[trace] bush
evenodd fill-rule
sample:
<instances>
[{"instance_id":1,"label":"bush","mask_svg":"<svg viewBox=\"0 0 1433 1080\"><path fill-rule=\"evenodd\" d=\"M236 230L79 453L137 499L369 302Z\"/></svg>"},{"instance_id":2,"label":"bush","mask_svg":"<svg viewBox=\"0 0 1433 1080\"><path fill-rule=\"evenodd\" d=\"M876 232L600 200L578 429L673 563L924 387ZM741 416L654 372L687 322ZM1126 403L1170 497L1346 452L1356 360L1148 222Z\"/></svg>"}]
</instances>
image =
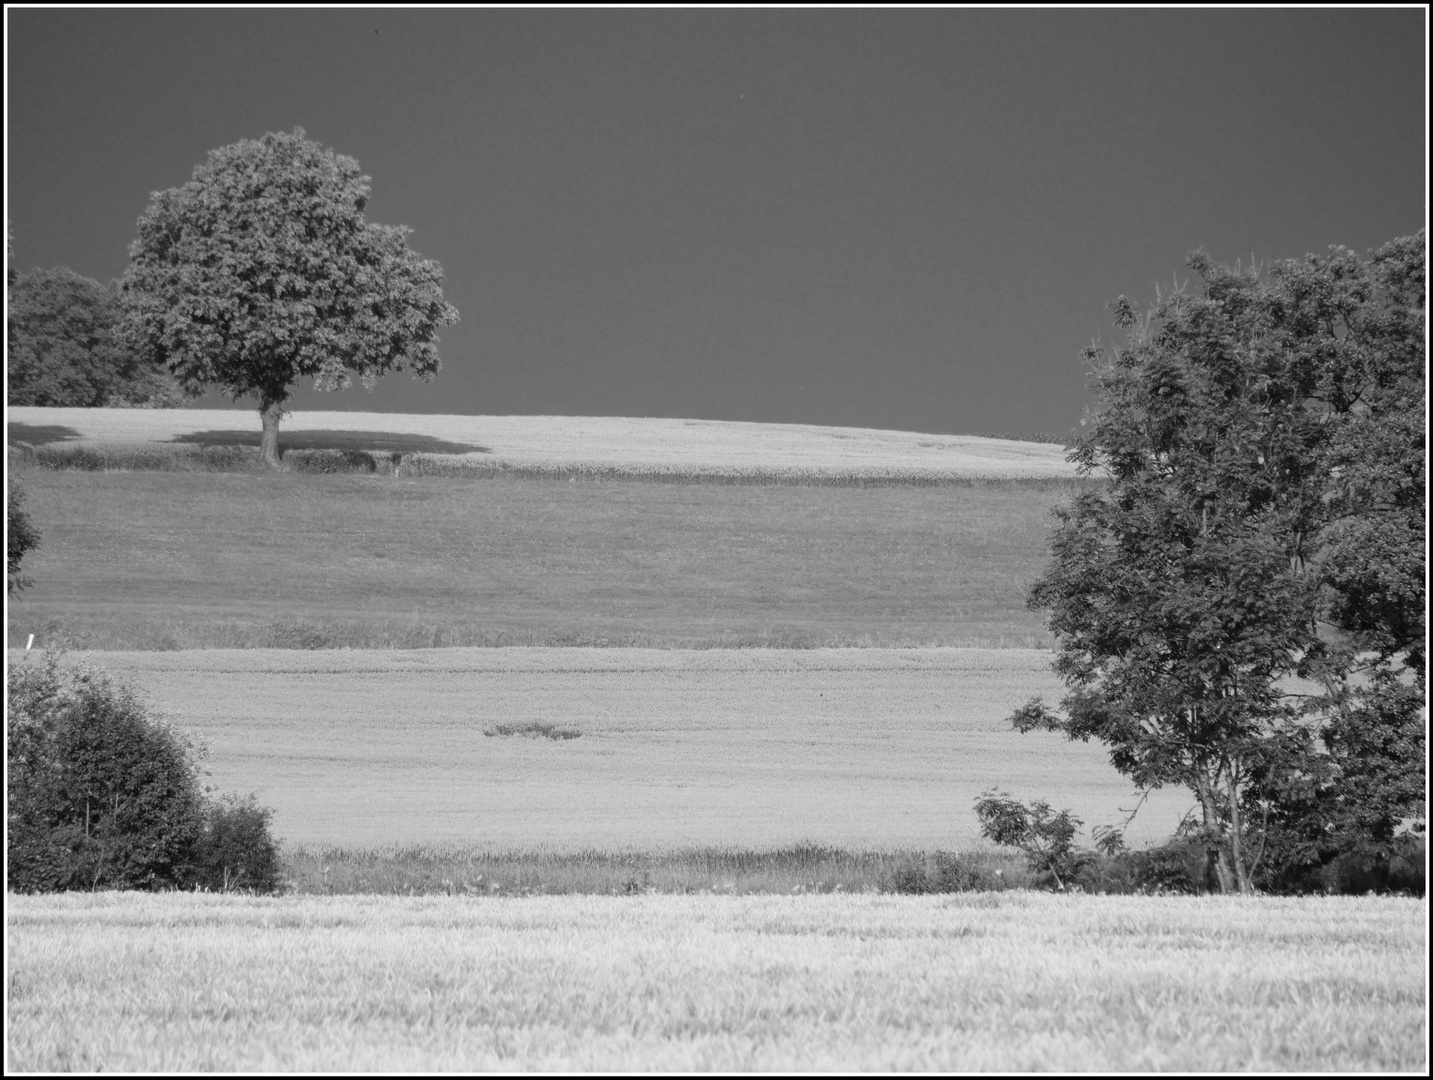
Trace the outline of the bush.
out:
<instances>
[{"instance_id":1,"label":"bush","mask_svg":"<svg viewBox=\"0 0 1433 1080\"><path fill-rule=\"evenodd\" d=\"M292 450L283 455L283 462L286 468L293 472L327 474L372 473L377 471L378 463L373 454L361 450L313 449L309 450Z\"/></svg>"},{"instance_id":2,"label":"bush","mask_svg":"<svg viewBox=\"0 0 1433 1080\"><path fill-rule=\"evenodd\" d=\"M215 880L268 891L276 885L276 854L267 833L268 811L230 800L211 805L201 788L199 762L203 750L167 722L151 717L134 691L93 666L77 665L61 668L59 655L52 652L42 666L26 661L11 666L7 680L7 864L10 888L23 893L105 888L162 889Z\"/></svg>"},{"instance_id":3,"label":"bush","mask_svg":"<svg viewBox=\"0 0 1433 1080\"><path fill-rule=\"evenodd\" d=\"M84 666L62 671L54 653L44 666L17 663L8 674L7 810L9 827L7 858L10 887L19 891L51 891L80 888L150 888L177 883L195 835L203 803L193 746L175 730L149 718L131 690L112 682L102 671Z\"/></svg>"},{"instance_id":4,"label":"bush","mask_svg":"<svg viewBox=\"0 0 1433 1080\"><path fill-rule=\"evenodd\" d=\"M252 793L245 801L229 794L207 806L202 827L193 847L192 865L184 884L212 891L250 890L265 893L277 892L281 886L279 848L268 831L273 810L258 806Z\"/></svg>"},{"instance_id":5,"label":"bush","mask_svg":"<svg viewBox=\"0 0 1433 1080\"><path fill-rule=\"evenodd\" d=\"M1205 890L1204 875L1206 860L1205 845L1196 840L1180 838L1159 847L1141 851L1128 852L1123 857L1130 867L1134 885L1139 892L1152 893L1197 894Z\"/></svg>"},{"instance_id":6,"label":"bush","mask_svg":"<svg viewBox=\"0 0 1433 1080\"><path fill-rule=\"evenodd\" d=\"M33 583L20 573L21 561L25 554L38 545L40 537L30 522L28 515L23 508L24 492L17 484L12 483L7 492L7 594L12 595Z\"/></svg>"},{"instance_id":7,"label":"bush","mask_svg":"<svg viewBox=\"0 0 1433 1080\"><path fill-rule=\"evenodd\" d=\"M1366 842L1340 845L1315 856L1313 860L1285 865L1260 879L1261 887L1272 893L1290 895L1314 893L1357 895L1368 893L1399 893L1422 896L1426 889L1425 853L1426 843L1423 835L1401 834L1386 843Z\"/></svg>"},{"instance_id":8,"label":"bush","mask_svg":"<svg viewBox=\"0 0 1433 1080\"><path fill-rule=\"evenodd\" d=\"M933 856L897 868L891 878L890 891L905 894L920 894L1000 891L1031 886L1034 879L1018 865L1012 865L1009 856L985 853L960 854L937 851Z\"/></svg>"},{"instance_id":9,"label":"bush","mask_svg":"<svg viewBox=\"0 0 1433 1080\"><path fill-rule=\"evenodd\" d=\"M1077 867L1078 859L1073 844L1074 835L1082 822L1067 809L1054 813L1047 802L1039 799L1028 807L998 790L991 789L975 802L975 808L983 836L1002 846L1013 846L1025 852L1033 871L1050 874L1056 888L1063 889Z\"/></svg>"}]
</instances>

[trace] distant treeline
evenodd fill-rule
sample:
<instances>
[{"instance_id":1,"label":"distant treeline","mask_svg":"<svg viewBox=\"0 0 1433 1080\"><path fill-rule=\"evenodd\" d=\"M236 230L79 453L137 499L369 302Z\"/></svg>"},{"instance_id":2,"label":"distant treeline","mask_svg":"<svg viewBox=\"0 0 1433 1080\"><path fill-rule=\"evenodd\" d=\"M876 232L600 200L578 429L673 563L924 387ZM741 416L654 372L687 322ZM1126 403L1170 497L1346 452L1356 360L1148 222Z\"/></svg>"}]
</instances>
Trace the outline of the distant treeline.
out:
<instances>
[{"instance_id":1,"label":"distant treeline","mask_svg":"<svg viewBox=\"0 0 1433 1080\"><path fill-rule=\"evenodd\" d=\"M14 406L72 407L177 407L186 397L167 370L141 361L119 341L116 331L121 316L117 283L106 285L61 267L22 275L10 270L7 275L9 306L7 325L7 403Z\"/></svg>"}]
</instances>

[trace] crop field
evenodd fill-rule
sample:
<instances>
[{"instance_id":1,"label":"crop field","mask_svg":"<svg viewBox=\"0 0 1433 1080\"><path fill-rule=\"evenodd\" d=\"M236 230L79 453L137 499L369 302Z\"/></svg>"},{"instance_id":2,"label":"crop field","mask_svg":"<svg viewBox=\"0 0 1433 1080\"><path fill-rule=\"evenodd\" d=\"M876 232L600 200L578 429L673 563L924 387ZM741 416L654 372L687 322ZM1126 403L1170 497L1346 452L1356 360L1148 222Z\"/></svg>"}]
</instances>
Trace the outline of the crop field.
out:
<instances>
[{"instance_id":1,"label":"crop field","mask_svg":"<svg viewBox=\"0 0 1433 1080\"><path fill-rule=\"evenodd\" d=\"M952 849L1002 888L1034 883L1023 862L980 841L972 802L989 787L1070 809L1092 827L1121 824L1138 799L1098 746L1011 731L1007 717L1033 695L1061 696L1040 614L1024 609L1025 590L1045 565L1053 511L1081 488L1058 446L949 436L665 420L297 414L284 423L282 445L298 453L369 453L373 473L264 473L221 449L259 440L252 412L9 409L11 460L42 541L23 564L34 583L7 606L11 664L30 637L134 681L152 705L209 746L207 783L270 806L290 881L308 896L84 894L6 897L10 1070L1183 1070L1420 1070L1426 1068L1426 904L1420 899L1053 896L1021 890L920 896L880 894L898 871ZM1175 789L1151 794L1126 834L1133 848L1166 839L1192 802ZM802 895L771 895L793 877Z\"/></svg>"},{"instance_id":2,"label":"crop field","mask_svg":"<svg viewBox=\"0 0 1433 1080\"><path fill-rule=\"evenodd\" d=\"M611 475L730 478L915 480L988 479L1071 479L1075 474L1060 445L968 436L926 434L869 429L671 419L499 416L452 416L296 411L281 425L280 448L352 450L439 455L478 469L513 469L538 473L591 472ZM258 445L260 424L254 410L159 410L14 407L7 409L10 442L98 447Z\"/></svg>"},{"instance_id":3,"label":"crop field","mask_svg":"<svg viewBox=\"0 0 1433 1080\"><path fill-rule=\"evenodd\" d=\"M1427 904L1388 898L1266 898L1076 897L1012 893L949 896L402 898L102 894L7 898L9 1069L28 1071L584 1070L1265 1071L1427 1071Z\"/></svg>"},{"instance_id":4,"label":"crop field","mask_svg":"<svg viewBox=\"0 0 1433 1080\"><path fill-rule=\"evenodd\" d=\"M254 793L275 810L274 833L291 844L380 845L453 843L557 851L651 851L696 846L760 848L806 841L859 849L949 848L978 838L972 801L990 785L1073 809L1090 825L1117 824L1136 801L1131 786L1110 767L1102 749L1047 733L1015 734L1006 718L1032 695L1060 690L1040 650L661 650L516 648L379 651L230 650L93 654L90 658L142 686L154 707L209 741L211 782L223 790ZM1182 791L1157 792L1134 820L1131 841L1164 838L1191 803ZM578 733L567 739L498 732L545 726Z\"/></svg>"},{"instance_id":5,"label":"crop field","mask_svg":"<svg viewBox=\"0 0 1433 1080\"><path fill-rule=\"evenodd\" d=\"M1064 483L851 487L648 483L632 480L570 482L550 479L162 472L81 472L26 467L17 471L41 544L25 558L25 573L35 582L9 604L8 644L62 640L91 649L407 647L528 645L745 646L1038 646L1050 643L1039 614L1024 608L1026 588L1045 566L1053 508L1070 500Z\"/></svg>"}]
</instances>

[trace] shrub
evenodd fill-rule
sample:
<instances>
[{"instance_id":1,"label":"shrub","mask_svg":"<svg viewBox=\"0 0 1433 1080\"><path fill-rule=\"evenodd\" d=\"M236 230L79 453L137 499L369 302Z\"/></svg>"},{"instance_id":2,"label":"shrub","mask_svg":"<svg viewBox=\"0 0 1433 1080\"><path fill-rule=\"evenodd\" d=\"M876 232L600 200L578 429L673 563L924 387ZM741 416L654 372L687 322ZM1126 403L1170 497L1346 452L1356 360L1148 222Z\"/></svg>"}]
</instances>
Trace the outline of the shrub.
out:
<instances>
[{"instance_id":1,"label":"shrub","mask_svg":"<svg viewBox=\"0 0 1433 1080\"><path fill-rule=\"evenodd\" d=\"M937 851L930 857L898 867L892 875L890 889L896 893L917 894L1000 891L1028 886L1032 883L1025 871L1017 866L1012 866L1008 856L979 853L960 854Z\"/></svg>"},{"instance_id":2,"label":"shrub","mask_svg":"<svg viewBox=\"0 0 1433 1080\"><path fill-rule=\"evenodd\" d=\"M1141 851L1128 852L1123 856L1131 868L1134 884L1138 891L1183 894L1196 894L1204 890L1204 872L1206 861L1205 845L1194 839L1178 838L1159 847Z\"/></svg>"},{"instance_id":3,"label":"shrub","mask_svg":"<svg viewBox=\"0 0 1433 1080\"><path fill-rule=\"evenodd\" d=\"M23 490L16 484L12 483L7 492L7 594L12 595L30 585L32 581L20 574L21 560L25 554L39 544L39 533L35 530L22 506L24 498Z\"/></svg>"},{"instance_id":4,"label":"shrub","mask_svg":"<svg viewBox=\"0 0 1433 1080\"><path fill-rule=\"evenodd\" d=\"M8 865L10 887L19 891L50 891L81 888L150 888L177 883L197 829L203 802L193 744L163 722L151 720L130 688L113 683L103 672L85 665L62 671L53 652L44 666L20 663L10 669L7 763Z\"/></svg>"},{"instance_id":5,"label":"shrub","mask_svg":"<svg viewBox=\"0 0 1433 1080\"><path fill-rule=\"evenodd\" d=\"M210 803L206 810L202 827L193 847L191 868L185 879L186 884L212 891L250 890L265 893L278 891L281 885L279 848L268 830L273 810L258 806L252 794L244 801L230 794Z\"/></svg>"},{"instance_id":6,"label":"shrub","mask_svg":"<svg viewBox=\"0 0 1433 1080\"><path fill-rule=\"evenodd\" d=\"M313 449L309 450L292 450L283 455L284 466L291 471L304 473L339 474L362 472L371 473L377 471L378 464L373 455L365 451L332 449Z\"/></svg>"},{"instance_id":7,"label":"shrub","mask_svg":"<svg viewBox=\"0 0 1433 1080\"><path fill-rule=\"evenodd\" d=\"M1420 897L1426 895L1426 836L1404 834L1394 838L1389 866L1388 887L1395 892L1403 892Z\"/></svg>"},{"instance_id":8,"label":"shrub","mask_svg":"<svg viewBox=\"0 0 1433 1080\"><path fill-rule=\"evenodd\" d=\"M276 883L276 855L267 836L267 810L231 800L209 805L199 783L201 748L167 722L151 716L133 690L88 664L61 668L59 654L51 652L42 666L25 660L11 667L7 679L7 865L10 888L23 893L108 888L159 889L212 880L217 870L220 882L270 890Z\"/></svg>"},{"instance_id":9,"label":"shrub","mask_svg":"<svg viewBox=\"0 0 1433 1080\"><path fill-rule=\"evenodd\" d=\"M983 836L1002 846L1013 846L1025 852L1033 871L1051 874L1056 888L1062 889L1076 868L1078 857L1073 845L1073 838L1082 821L1066 809L1055 813L1045 800L1036 801L1028 807L998 790L993 789L986 792L974 803Z\"/></svg>"}]
</instances>

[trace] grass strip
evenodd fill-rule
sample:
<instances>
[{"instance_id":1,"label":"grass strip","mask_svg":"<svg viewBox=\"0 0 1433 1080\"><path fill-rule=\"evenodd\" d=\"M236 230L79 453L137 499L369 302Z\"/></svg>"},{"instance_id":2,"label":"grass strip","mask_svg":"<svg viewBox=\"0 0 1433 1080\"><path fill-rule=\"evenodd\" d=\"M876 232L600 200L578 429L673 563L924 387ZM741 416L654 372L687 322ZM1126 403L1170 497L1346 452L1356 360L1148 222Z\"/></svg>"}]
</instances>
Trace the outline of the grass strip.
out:
<instances>
[{"instance_id":1,"label":"grass strip","mask_svg":"<svg viewBox=\"0 0 1433 1080\"><path fill-rule=\"evenodd\" d=\"M284 869L291 893L302 895L488 895L775 894L962 891L996 891L1040 886L1020 854L993 850L952 853L919 850L859 851L817 844L800 844L768 850L706 847L653 853L512 851L494 851L459 845L424 845L365 848L319 845L295 846L284 851ZM965 889L935 887L943 879L954 882L951 866L960 865Z\"/></svg>"}]
</instances>

